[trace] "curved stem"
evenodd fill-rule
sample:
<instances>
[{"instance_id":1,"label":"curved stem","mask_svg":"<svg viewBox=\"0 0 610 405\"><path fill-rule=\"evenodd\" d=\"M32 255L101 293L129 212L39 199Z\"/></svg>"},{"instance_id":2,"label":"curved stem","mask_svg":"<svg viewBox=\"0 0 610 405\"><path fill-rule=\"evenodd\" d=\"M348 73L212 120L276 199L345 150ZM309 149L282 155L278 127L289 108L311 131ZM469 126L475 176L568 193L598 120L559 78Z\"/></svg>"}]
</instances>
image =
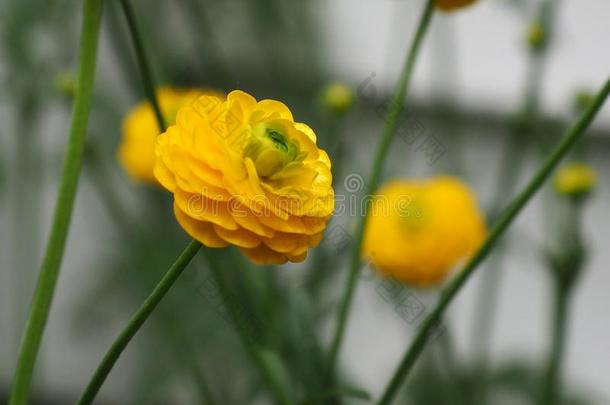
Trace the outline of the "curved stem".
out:
<instances>
[{"instance_id":1,"label":"curved stem","mask_svg":"<svg viewBox=\"0 0 610 405\"><path fill-rule=\"evenodd\" d=\"M557 388L560 386L559 381L561 364L565 342L569 297L569 288L563 287L557 283L554 296L555 302L554 301L553 339L552 346L543 387L543 393L540 404L543 405L551 405L557 402L558 395Z\"/></svg>"},{"instance_id":2,"label":"curved stem","mask_svg":"<svg viewBox=\"0 0 610 405\"><path fill-rule=\"evenodd\" d=\"M385 124L375 157L367 189L367 195L372 196L378 188L386 155L397 126L397 121L404 104L404 100L408 90L415 64L421 45L431 21L434 9L435 0L428 0L421 16L417 30L405 62L403 70L398 82L385 119ZM368 214L369 204L365 204L365 211L357 220L357 230L354 241L348 278L342 301L340 306L329 358L329 370L331 378L334 374L338 356L345 331L348 316L353 299L361 257L361 250L365 227L365 220Z\"/></svg>"},{"instance_id":3,"label":"curved stem","mask_svg":"<svg viewBox=\"0 0 610 405\"><path fill-rule=\"evenodd\" d=\"M193 258L201 248L201 243L192 240L169 269L154 289L134 315L112 345L97 368L92 378L78 402L79 405L89 404L92 403L99 390L118 359L128 344L151 314L179 277Z\"/></svg>"},{"instance_id":4,"label":"curved stem","mask_svg":"<svg viewBox=\"0 0 610 405\"><path fill-rule=\"evenodd\" d=\"M582 136L603 104L610 92L610 78L602 88L589 108L583 115L567 132L560 142L548 156L541 167L527 185L506 209L492 229L484 243L459 274L447 287L433 310L423 323L411 345L405 354L399 366L385 390L383 395L378 404L383 405L391 403L398 389L416 361L425 346L427 338L431 330L439 320L446 309L478 266L487 256L500 238L523 208L542 186L559 162Z\"/></svg>"},{"instance_id":5,"label":"curved stem","mask_svg":"<svg viewBox=\"0 0 610 405\"><path fill-rule=\"evenodd\" d=\"M133 42L134 49L140 70L145 92L147 97L153 108L159 126L160 132L164 132L167 126L157 99L155 95L155 86L152 73L152 69L147 61L144 45L132 6L129 0L119 0L122 7Z\"/></svg>"},{"instance_id":6,"label":"curved stem","mask_svg":"<svg viewBox=\"0 0 610 405\"><path fill-rule=\"evenodd\" d=\"M22 341L9 405L22 405L27 403L34 368L51 305L64 251L82 164L85 141L92 96L102 7L102 0L86 0L84 4L82 26L78 78L70 131L52 226L26 326L25 333Z\"/></svg>"}]
</instances>

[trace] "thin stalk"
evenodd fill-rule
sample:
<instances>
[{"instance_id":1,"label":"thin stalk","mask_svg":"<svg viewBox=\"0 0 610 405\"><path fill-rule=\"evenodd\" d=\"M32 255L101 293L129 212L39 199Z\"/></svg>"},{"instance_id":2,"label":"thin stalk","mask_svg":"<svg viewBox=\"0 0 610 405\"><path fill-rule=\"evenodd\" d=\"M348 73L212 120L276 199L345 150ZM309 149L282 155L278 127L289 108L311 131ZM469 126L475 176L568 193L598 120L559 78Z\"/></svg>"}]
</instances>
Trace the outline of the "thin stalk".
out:
<instances>
[{"instance_id":1,"label":"thin stalk","mask_svg":"<svg viewBox=\"0 0 610 405\"><path fill-rule=\"evenodd\" d=\"M138 26L133 8L129 0L120 0L120 4L123 10L127 23L130 34L132 38L134 49L140 70L145 93L153 108L159 126L160 132L164 132L167 126L158 101L155 95L155 84L153 77L152 70L147 60L143 40Z\"/></svg>"},{"instance_id":2,"label":"thin stalk","mask_svg":"<svg viewBox=\"0 0 610 405\"><path fill-rule=\"evenodd\" d=\"M438 324L442 324L445 328L439 337L439 356L435 357L436 362L435 365L438 371L444 379L444 383L442 388L445 394L445 403L451 405L464 403L463 393L460 388L458 360L455 352L453 336L449 325L446 321L442 321Z\"/></svg>"},{"instance_id":3,"label":"thin stalk","mask_svg":"<svg viewBox=\"0 0 610 405\"><path fill-rule=\"evenodd\" d=\"M564 350L570 292L569 288L563 287L558 282L554 295L554 301L553 338L551 351L543 385L543 392L540 405L551 405L557 403L560 372Z\"/></svg>"},{"instance_id":4,"label":"thin stalk","mask_svg":"<svg viewBox=\"0 0 610 405\"><path fill-rule=\"evenodd\" d=\"M138 67L131 63L126 63L133 59L132 51L124 45L128 40L128 34L127 29L123 24L122 10L117 2L112 1L108 5L105 11L104 18L104 24L103 28L107 34L109 44L109 48L116 60L124 62L119 64L120 74L122 79L121 83L128 88L129 94L136 95L141 91Z\"/></svg>"},{"instance_id":5,"label":"thin stalk","mask_svg":"<svg viewBox=\"0 0 610 405\"><path fill-rule=\"evenodd\" d=\"M39 189L36 174L41 172L37 164L39 160L35 153L37 145L35 125L39 111L39 107L34 97L26 95L18 105L18 109L15 136L15 150L13 187L12 191L14 215L12 223L12 252L13 280L14 338L14 354L18 352L21 332L25 324L27 315L26 311L35 281L34 269L37 265L39 240L38 219L40 197L36 193Z\"/></svg>"},{"instance_id":6,"label":"thin stalk","mask_svg":"<svg viewBox=\"0 0 610 405\"><path fill-rule=\"evenodd\" d=\"M33 372L51 306L63 256L82 164L88 121L92 98L102 7L102 0L86 0L83 9L79 67L71 126L65 154L63 169L52 226L25 330L22 341L9 405L25 405L28 400Z\"/></svg>"},{"instance_id":7,"label":"thin stalk","mask_svg":"<svg viewBox=\"0 0 610 405\"><path fill-rule=\"evenodd\" d=\"M485 242L451 283L447 286L434 309L426 319L405 354L392 378L388 384L378 404L383 405L391 403L398 389L409 373L425 346L427 338L431 330L440 319L446 309L478 266L487 256L503 234L508 228L516 217L541 187L561 160L581 138L603 104L610 92L610 78L597 95L593 103L578 121L574 124L551 152L537 172L527 185L510 204L490 231Z\"/></svg>"},{"instance_id":8,"label":"thin stalk","mask_svg":"<svg viewBox=\"0 0 610 405\"><path fill-rule=\"evenodd\" d=\"M526 131L511 129L507 147L503 157L503 161L498 177L495 199L491 206L489 217L490 221L494 221L502 207L503 203L512 193L520 172L521 163L525 157L522 151L524 142L531 142L531 138L538 138L540 134L540 96L543 83L550 40L554 32L555 16L560 0L545 0L540 7L537 18L538 22L543 24L547 43L543 49L539 50L530 46L528 54L527 71L521 114L522 114ZM503 272L504 246L496 249L492 262L490 263L491 269L483 275L479 289L478 304L475 308L476 314L474 331L477 359L477 367L480 374L479 381L478 403L485 403L486 393L484 379L487 372L487 361L492 339L492 333L499 295L500 281Z\"/></svg>"},{"instance_id":9,"label":"thin stalk","mask_svg":"<svg viewBox=\"0 0 610 405\"><path fill-rule=\"evenodd\" d=\"M384 128L379 142L367 188L367 195L371 196L375 193L379 185L384 162L395 131L397 126L397 120L402 110L421 45L431 21L434 9L435 0L428 0L421 16L417 30L406 59L404 67L396 87L389 110L386 116ZM348 315L350 311L356 286L358 272L361 259L361 250L366 218L368 214L369 204L365 204L365 212L357 220L357 230L354 241L350 267L347 283L338 314L335 332L333 337L329 360L329 370L331 378L334 374L338 356L345 331Z\"/></svg>"},{"instance_id":10,"label":"thin stalk","mask_svg":"<svg viewBox=\"0 0 610 405\"><path fill-rule=\"evenodd\" d=\"M487 362L492 340L492 334L500 292L501 281L503 270L503 263L506 252L506 244L498 244L487 266L488 270L482 274L475 309L475 319L473 339L476 356L475 365L480 376L477 382L478 388L476 393L477 397L477 403L485 403L486 390L485 381L488 366ZM494 199L489 209L487 217L490 223L494 223L498 217L503 207L504 201L514 194L514 189L520 173L521 164L525 157L521 150L523 144L522 133L515 129L511 129L497 182Z\"/></svg>"},{"instance_id":11,"label":"thin stalk","mask_svg":"<svg viewBox=\"0 0 610 405\"><path fill-rule=\"evenodd\" d=\"M88 172L95 190L121 235L123 236L125 241L129 241L142 245L136 250L144 252L148 252L150 248L137 224L135 224L125 208L117 199L107 173L97 144L90 143L88 153ZM191 343L185 333L180 322L168 314L162 313L164 326L170 324L170 328L162 328L162 334L167 335L173 341L172 346L175 350L175 357L185 364L198 391L200 398L207 404L211 405L215 403L211 390L203 372L196 361L196 357L189 354L185 355L184 347L190 348L186 353L194 353Z\"/></svg>"},{"instance_id":12,"label":"thin stalk","mask_svg":"<svg viewBox=\"0 0 610 405\"><path fill-rule=\"evenodd\" d=\"M196 241L191 241L176 260L141 306L130 320L127 325L115 340L99 365L77 404L82 405L92 403L104 382L118 359L126 347L173 285L200 249L202 245Z\"/></svg>"},{"instance_id":13,"label":"thin stalk","mask_svg":"<svg viewBox=\"0 0 610 405\"><path fill-rule=\"evenodd\" d=\"M217 285L224 305L230 315L239 337L247 353L255 364L260 370L268 387L274 396L276 403L282 405L290 405L292 403L281 383L281 378L271 368L265 360L262 352L263 348L259 344L255 342L254 337L250 335L244 313L235 300L230 291L230 288L225 278L226 269L223 270L221 264L218 260L216 252L207 251L206 257L214 280Z\"/></svg>"}]
</instances>

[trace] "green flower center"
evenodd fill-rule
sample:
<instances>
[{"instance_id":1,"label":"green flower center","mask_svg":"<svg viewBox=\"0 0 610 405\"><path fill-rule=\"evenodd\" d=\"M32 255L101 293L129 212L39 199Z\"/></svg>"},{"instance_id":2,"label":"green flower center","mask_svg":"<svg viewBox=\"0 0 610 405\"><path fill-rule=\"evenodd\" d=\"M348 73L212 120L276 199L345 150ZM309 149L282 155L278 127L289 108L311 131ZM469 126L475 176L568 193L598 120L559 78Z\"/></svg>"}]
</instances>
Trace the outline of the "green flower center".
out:
<instances>
[{"instance_id":1,"label":"green flower center","mask_svg":"<svg viewBox=\"0 0 610 405\"><path fill-rule=\"evenodd\" d=\"M421 230L425 224L425 216L424 218L425 206L420 202L422 201L408 199L401 202L397 208L397 212L401 222L407 232L417 232Z\"/></svg>"},{"instance_id":2,"label":"green flower center","mask_svg":"<svg viewBox=\"0 0 610 405\"><path fill-rule=\"evenodd\" d=\"M271 125L264 123L260 123L254 128L250 139L244 150L244 157L250 157L253 161L259 176L265 178L272 176L281 170L287 165L295 160L299 154L299 149L297 144L291 140L285 135L287 130L280 125Z\"/></svg>"}]
</instances>

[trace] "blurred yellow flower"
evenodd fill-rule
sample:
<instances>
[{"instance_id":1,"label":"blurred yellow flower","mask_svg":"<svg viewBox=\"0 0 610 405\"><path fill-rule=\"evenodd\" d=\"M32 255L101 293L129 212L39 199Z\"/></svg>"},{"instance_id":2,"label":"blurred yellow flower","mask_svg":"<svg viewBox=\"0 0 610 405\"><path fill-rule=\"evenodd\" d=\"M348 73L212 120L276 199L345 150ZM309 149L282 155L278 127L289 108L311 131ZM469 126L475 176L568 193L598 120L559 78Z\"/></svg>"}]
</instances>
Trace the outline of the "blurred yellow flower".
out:
<instances>
[{"instance_id":1,"label":"blurred yellow flower","mask_svg":"<svg viewBox=\"0 0 610 405\"><path fill-rule=\"evenodd\" d=\"M486 233L483 215L471 190L457 178L449 177L437 177L425 181L397 180L389 182L380 189L373 201L367 222L363 246L363 254L378 271L406 283L422 287L434 285L443 281L448 274L460 261L473 253L481 244Z\"/></svg>"},{"instance_id":2,"label":"blurred yellow flower","mask_svg":"<svg viewBox=\"0 0 610 405\"><path fill-rule=\"evenodd\" d=\"M565 195L577 197L582 196L590 192L596 186L596 173L590 166L584 163L572 162L561 167L558 171L554 179L554 188L559 193Z\"/></svg>"},{"instance_id":3,"label":"blurred yellow flower","mask_svg":"<svg viewBox=\"0 0 610 405\"><path fill-rule=\"evenodd\" d=\"M452 11L469 5L473 3L478 0L436 0L436 8L443 11Z\"/></svg>"},{"instance_id":4,"label":"blurred yellow flower","mask_svg":"<svg viewBox=\"0 0 610 405\"><path fill-rule=\"evenodd\" d=\"M295 122L290 111L283 103L273 100L258 101L242 91L233 91L224 99L208 95L204 95L178 112L176 125L172 126L157 139L155 175L159 182L174 195L174 209L177 220L186 232L208 247L237 246L249 259L260 264L304 261L308 249L319 244L327 222L334 210L334 191L332 187L331 163L327 154L316 146L316 136L311 128L302 123Z\"/></svg>"},{"instance_id":5,"label":"blurred yellow flower","mask_svg":"<svg viewBox=\"0 0 610 405\"><path fill-rule=\"evenodd\" d=\"M157 183L153 173L156 156L155 152L156 138L161 133L151 104L147 101L138 104L129 112L123 122L122 129L122 138L118 150L118 159L122 167L134 180L152 183ZM175 124L176 114L178 109L194 101L199 95L212 93L221 97L221 93L207 90L195 89L177 89L170 87L159 87L156 93L159 104L167 125Z\"/></svg>"},{"instance_id":6,"label":"blurred yellow flower","mask_svg":"<svg viewBox=\"0 0 610 405\"><path fill-rule=\"evenodd\" d=\"M322 92L322 106L326 109L334 113L341 114L347 111L352 105L354 101L354 95L352 89L346 85L339 82L334 82L325 87Z\"/></svg>"}]
</instances>

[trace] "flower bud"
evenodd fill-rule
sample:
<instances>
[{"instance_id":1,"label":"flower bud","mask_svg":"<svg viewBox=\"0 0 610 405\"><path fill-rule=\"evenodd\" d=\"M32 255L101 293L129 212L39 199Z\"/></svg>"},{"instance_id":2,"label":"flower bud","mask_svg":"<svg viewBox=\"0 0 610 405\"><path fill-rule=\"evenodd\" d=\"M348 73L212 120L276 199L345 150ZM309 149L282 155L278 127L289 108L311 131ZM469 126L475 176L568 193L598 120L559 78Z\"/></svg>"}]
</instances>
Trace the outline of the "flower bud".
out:
<instances>
[{"instance_id":1,"label":"flower bud","mask_svg":"<svg viewBox=\"0 0 610 405\"><path fill-rule=\"evenodd\" d=\"M595 97L593 93L586 91L579 91L576 95L574 99L574 107L577 112L582 112L586 110L592 103Z\"/></svg>"},{"instance_id":2,"label":"flower bud","mask_svg":"<svg viewBox=\"0 0 610 405\"><path fill-rule=\"evenodd\" d=\"M574 162L566 165L560 168L554 179L554 187L557 193L571 197L579 198L587 195L592 191L596 184L596 173L589 165L582 163Z\"/></svg>"},{"instance_id":3,"label":"flower bud","mask_svg":"<svg viewBox=\"0 0 610 405\"><path fill-rule=\"evenodd\" d=\"M70 71L63 71L56 76L53 84L56 91L60 94L68 98L72 98L75 94L76 82L75 75Z\"/></svg>"},{"instance_id":4,"label":"flower bud","mask_svg":"<svg viewBox=\"0 0 610 405\"><path fill-rule=\"evenodd\" d=\"M531 49L537 51L543 49L547 42L547 35L545 27L542 23L538 22L534 22L528 27L527 36L527 41Z\"/></svg>"},{"instance_id":5,"label":"flower bud","mask_svg":"<svg viewBox=\"0 0 610 405\"><path fill-rule=\"evenodd\" d=\"M352 89L343 83L336 82L330 84L323 89L321 96L321 103L324 109L336 114L342 114L348 111L353 104L354 100L354 95Z\"/></svg>"},{"instance_id":6,"label":"flower bud","mask_svg":"<svg viewBox=\"0 0 610 405\"><path fill-rule=\"evenodd\" d=\"M573 286L579 277L587 257L587 251L584 245L578 241L574 241L560 250L547 252L546 257L549 267L553 272L559 285L565 288L569 288Z\"/></svg>"}]
</instances>

